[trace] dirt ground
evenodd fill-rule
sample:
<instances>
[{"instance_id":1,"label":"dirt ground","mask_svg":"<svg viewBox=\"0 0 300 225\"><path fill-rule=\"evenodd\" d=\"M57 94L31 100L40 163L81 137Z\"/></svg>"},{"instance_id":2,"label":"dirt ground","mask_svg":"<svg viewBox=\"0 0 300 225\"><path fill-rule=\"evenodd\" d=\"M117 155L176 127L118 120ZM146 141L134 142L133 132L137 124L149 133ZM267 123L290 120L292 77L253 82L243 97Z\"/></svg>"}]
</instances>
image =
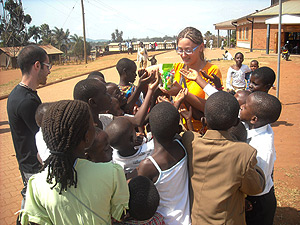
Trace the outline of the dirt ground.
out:
<instances>
[{"instance_id":1,"label":"dirt ground","mask_svg":"<svg viewBox=\"0 0 300 225\"><path fill-rule=\"evenodd\" d=\"M281 68L279 94L279 98L283 105L282 113L278 121L272 125L275 135L276 158L274 172L275 189L277 200L277 208L274 225L289 224L291 225L300 224L300 128L300 94L299 90L300 78L299 74L300 68L300 57L291 55L290 61L281 61ZM16 217L12 213L17 211L21 201L20 191L22 186L12 143L6 115L6 99L0 100L0 158L1 162L0 167L0 211L2 212L0 216L0 224L14 224ZM85 76L42 88L38 90L43 102L72 98L71 91L75 83ZM263 52L249 52L242 49L229 49L232 55L238 51L242 51L245 56L244 64L248 65L252 59L256 59L260 62L260 66L270 66L277 74L277 56L273 54L267 55ZM207 59L212 59L212 63L218 65L221 70L223 77L223 81L225 81L228 67L235 62L231 61L215 60L221 58L223 51L216 49L211 50L207 49L205 55ZM12 80L19 80L21 75L19 70L11 70L7 71L0 71L0 84L6 83ZM173 51L157 56L158 63L176 62L181 60ZM106 77L107 81L118 82L118 77L115 68L102 71ZM120 57L125 57L128 55L120 55L110 59L105 59L105 66L114 65ZM101 59L94 64L93 68L101 68ZM270 94L275 95L278 87L275 82L276 89L270 90ZM57 69L62 69L62 66L53 68L53 72ZM137 55L129 57L135 59ZM77 66L76 66L72 66L75 71ZM59 90L64 89L64 91Z\"/></svg>"}]
</instances>

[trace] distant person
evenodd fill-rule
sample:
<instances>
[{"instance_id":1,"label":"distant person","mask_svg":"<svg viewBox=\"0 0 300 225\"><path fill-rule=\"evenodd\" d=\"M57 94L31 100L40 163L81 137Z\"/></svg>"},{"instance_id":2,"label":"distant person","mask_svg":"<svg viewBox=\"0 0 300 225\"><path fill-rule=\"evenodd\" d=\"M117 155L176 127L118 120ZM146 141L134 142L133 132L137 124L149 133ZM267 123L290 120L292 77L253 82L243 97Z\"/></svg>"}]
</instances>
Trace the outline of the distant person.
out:
<instances>
[{"instance_id":1,"label":"distant person","mask_svg":"<svg viewBox=\"0 0 300 225\"><path fill-rule=\"evenodd\" d=\"M244 209L245 199L245 195L254 195L260 193L264 187L264 175L261 169L256 165L257 161L256 157L257 151L246 143L235 141L228 131L230 127L238 125L239 121L238 115L240 106L235 98L227 92L220 91L211 95L207 100L204 114L208 129L204 136L194 132L188 131L182 137L184 145L188 151L189 161L189 172L191 187L190 191L191 201L191 218L193 224L222 224L245 225L245 213Z\"/></svg>"},{"instance_id":2,"label":"distant person","mask_svg":"<svg viewBox=\"0 0 300 225\"><path fill-rule=\"evenodd\" d=\"M226 83L227 92L228 91L233 90L236 92L239 90L244 90L246 87L245 77L246 73L250 72L251 71L249 67L247 65L243 64L242 64L244 60L244 56L241 52L237 52L235 55L234 60L236 64L229 67L227 74Z\"/></svg>"},{"instance_id":3,"label":"distant person","mask_svg":"<svg viewBox=\"0 0 300 225\"><path fill-rule=\"evenodd\" d=\"M213 46L213 39L210 39L209 42L210 46L210 50L212 50Z\"/></svg>"},{"instance_id":4,"label":"distant person","mask_svg":"<svg viewBox=\"0 0 300 225\"><path fill-rule=\"evenodd\" d=\"M82 101L74 100L64 100L53 103L44 116L42 124L42 130L45 141L51 153L44 165L41 172L32 176L28 182L27 197L24 211L22 213L21 224L26 225L30 222L38 224L111 224L111 218L121 221L122 213L128 209L129 196L129 192L124 173L122 169L119 165L111 163L94 163L85 159L85 150L90 147L94 140L95 136L95 129L93 120L88 105Z\"/></svg>"},{"instance_id":5,"label":"distant person","mask_svg":"<svg viewBox=\"0 0 300 225\"><path fill-rule=\"evenodd\" d=\"M255 70L254 70L250 78L249 90L252 92L258 91L262 91L268 93L269 90L273 85L275 81L276 77L275 73L271 68L267 67L261 67Z\"/></svg>"},{"instance_id":6,"label":"distant person","mask_svg":"<svg viewBox=\"0 0 300 225\"><path fill-rule=\"evenodd\" d=\"M131 40L128 42L128 54L133 54L133 44Z\"/></svg>"},{"instance_id":7,"label":"distant person","mask_svg":"<svg viewBox=\"0 0 300 225\"><path fill-rule=\"evenodd\" d=\"M154 50L157 50L158 49L158 45L156 41L154 43Z\"/></svg>"},{"instance_id":8,"label":"distant person","mask_svg":"<svg viewBox=\"0 0 300 225\"><path fill-rule=\"evenodd\" d=\"M204 46L205 49L207 46L206 47L207 41L206 39L203 40Z\"/></svg>"},{"instance_id":9,"label":"distant person","mask_svg":"<svg viewBox=\"0 0 300 225\"><path fill-rule=\"evenodd\" d=\"M223 59L226 60L232 60L233 58L231 54L226 50L225 49L225 54L223 54Z\"/></svg>"},{"instance_id":10,"label":"distant person","mask_svg":"<svg viewBox=\"0 0 300 225\"><path fill-rule=\"evenodd\" d=\"M221 44L221 50L225 49L224 48L224 39L222 39Z\"/></svg>"},{"instance_id":11,"label":"distant person","mask_svg":"<svg viewBox=\"0 0 300 225\"><path fill-rule=\"evenodd\" d=\"M165 50L166 50L166 46L167 46L166 40L164 40L163 45Z\"/></svg>"},{"instance_id":12,"label":"distant person","mask_svg":"<svg viewBox=\"0 0 300 225\"><path fill-rule=\"evenodd\" d=\"M122 50L122 43L120 41L118 45L119 47L119 51L121 54Z\"/></svg>"},{"instance_id":13,"label":"distant person","mask_svg":"<svg viewBox=\"0 0 300 225\"><path fill-rule=\"evenodd\" d=\"M246 88L246 90L249 90L250 79L253 72L255 70L258 68L259 68L259 62L256 60L252 60L250 63L250 67L251 71L245 74L245 79L247 83Z\"/></svg>"},{"instance_id":14,"label":"distant person","mask_svg":"<svg viewBox=\"0 0 300 225\"><path fill-rule=\"evenodd\" d=\"M246 211L246 219L247 225L272 225L274 218L277 205L274 189L274 178L273 180L274 163L276 159L276 155L274 143L274 133L270 124L276 122L280 116L282 107L280 102L276 97L260 91L257 91L248 96L245 104L241 106L240 119L245 122L245 126L247 130L247 143L257 150L257 164L263 171L265 175L266 183L264 190L256 195L249 194L246 199L251 202L252 208Z\"/></svg>"},{"instance_id":15,"label":"distant person","mask_svg":"<svg viewBox=\"0 0 300 225\"><path fill-rule=\"evenodd\" d=\"M148 55L147 50L144 45L143 42L140 42L139 45L137 52L137 60L139 68L145 68L147 67Z\"/></svg>"},{"instance_id":16,"label":"distant person","mask_svg":"<svg viewBox=\"0 0 300 225\"><path fill-rule=\"evenodd\" d=\"M154 55L153 57L152 55L151 59L147 59L150 61L151 65L152 66L157 64L157 60Z\"/></svg>"},{"instance_id":17,"label":"distant person","mask_svg":"<svg viewBox=\"0 0 300 225\"><path fill-rule=\"evenodd\" d=\"M38 161L37 154L38 153L35 140L35 134L38 132L39 128L35 120L35 111L42 102L38 95L36 90L39 85L45 85L52 66L49 62L49 58L45 50L35 45L30 45L23 48L18 55L17 62L21 70L22 76L21 82L11 91L7 101L7 111L10 128L16 155L24 187L21 192L23 199L21 208L23 208L25 203L27 182L31 176L39 171L40 167L40 162Z\"/></svg>"}]
</instances>

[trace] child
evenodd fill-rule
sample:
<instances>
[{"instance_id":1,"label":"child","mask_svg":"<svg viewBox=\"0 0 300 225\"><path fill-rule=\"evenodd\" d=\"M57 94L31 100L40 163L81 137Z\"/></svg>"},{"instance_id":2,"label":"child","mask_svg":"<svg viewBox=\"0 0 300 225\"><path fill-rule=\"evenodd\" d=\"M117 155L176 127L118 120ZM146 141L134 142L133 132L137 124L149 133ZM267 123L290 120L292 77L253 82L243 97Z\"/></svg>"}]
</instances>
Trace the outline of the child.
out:
<instances>
[{"instance_id":1,"label":"child","mask_svg":"<svg viewBox=\"0 0 300 225\"><path fill-rule=\"evenodd\" d=\"M95 71L91 72L88 76L87 79L96 79L102 81L104 83L106 83L104 75L99 71Z\"/></svg>"},{"instance_id":2,"label":"child","mask_svg":"<svg viewBox=\"0 0 300 225\"><path fill-rule=\"evenodd\" d=\"M223 59L226 60L232 60L233 58L231 54L226 50L225 49L225 54L223 54Z\"/></svg>"},{"instance_id":3,"label":"child","mask_svg":"<svg viewBox=\"0 0 300 225\"><path fill-rule=\"evenodd\" d=\"M43 136L41 128L40 128L38 132L36 133L35 138L37 149L38 151L37 156L40 163L43 164L44 161L49 157L50 153L43 138ZM36 111L35 115L35 119L38 126L41 127L43 117L46 112L50 107L52 103L48 102L49 103L43 103L39 105Z\"/></svg>"},{"instance_id":4,"label":"child","mask_svg":"<svg viewBox=\"0 0 300 225\"><path fill-rule=\"evenodd\" d=\"M253 71L253 72L250 78L249 90L252 92L258 91L262 91L268 93L269 89L272 87L276 77L275 73L271 68L267 67L261 67Z\"/></svg>"},{"instance_id":5,"label":"child","mask_svg":"<svg viewBox=\"0 0 300 225\"><path fill-rule=\"evenodd\" d=\"M113 162L117 163L122 166L126 175L131 173L138 166L140 162L148 156L151 155L154 149L153 145L153 141L145 143L140 146L136 149L136 133L135 128L129 120L124 117L118 117L111 122L105 129L105 130L108 135L110 144L113 148Z\"/></svg>"},{"instance_id":6,"label":"child","mask_svg":"<svg viewBox=\"0 0 300 225\"><path fill-rule=\"evenodd\" d=\"M190 213L188 189L187 155L185 149L179 140L175 139L174 138L176 134L181 132L181 127L179 124L180 117L176 108L168 102L161 102L154 106L149 115L149 121L154 141L154 153L139 164L138 175L145 176L153 181L160 195L160 203L157 211L164 216L166 224L190 224Z\"/></svg>"},{"instance_id":7,"label":"child","mask_svg":"<svg viewBox=\"0 0 300 225\"><path fill-rule=\"evenodd\" d=\"M250 79L251 75L255 69L256 70L258 67L259 69L259 62L256 60L252 60L250 63L250 67L251 71L245 74L245 79L247 83L246 90L249 90Z\"/></svg>"},{"instance_id":8,"label":"child","mask_svg":"<svg viewBox=\"0 0 300 225\"><path fill-rule=\"evenodd\" d=\"M112 149L110 145L108 140L108 136L106 132L97 127L95 129L95 139L93 143L90 148L86 149L86 153L85 154L87 159L91 161L96 163L101 162L110 162L112 159Z\"/></svg>"},{"instance_id":9,"label":"child","mask_svg":"<svg viewBox=\"0 0 300 225\"><path fill-rule=\"evenodd\" d=\"M152 55L151 59L147 59L150 61L151 65L152 66L157 64L157 60L154 55L153 57Z\"/></svg>"},{"instance_id":10,"label":"child","mask_svg":"<svg viewBox=\"0 0 300 225\"><path fill-rule=\"evenodd\" d=\"M95 134L94 124L88 104L82 101L74 100L65 100L53 103L44 116L42 124L42 129L43 135L51 154L45 162L41 173L32 176L28 183L25 208L22 213L21 224L27 225L30 222L40 224L111 224L111 217L119 221L123 213L128 207L129 195L128 186L125 179L124 173L119 165L110 163L93 163L85 159L85 149L90 147L94 140Z\"/></svg>"},{"instance_id":11,"label":"child","mask_svg":"<svg viewBox=\"0 0 300 225\"><path fill-rule=\"evenodd\" d=\"M153 225L155 224L160 225L164 225L164 219L162 215L156 211L159 204L160 197L158 192L155 186L151 180L146 177L142 176L138 176L132 179L131 179L128 185L130 194L128 215L124 216L128 218L121 222L113 223L114 225L119 224L129 225L133 224L146 225Z\"/></svg>"},{"instance_id":12,"label":"child","mask_svg":"<svg viewBox=\"0 0 300 225\"><path fill-rule=\"evenodd\" d=\"M251 71L249 67L246 65L242 64L242 63L244 60L244 56L241 52L237 52L235 55L234 59L236 63L235 65L231 66L228 70L227 74L226 83L227 91L233 90L236 91L240 90L244 90L246 86L245 77L245 75L246 73ZM232 84L231 82L232 79Z\"/></svg>"},{"instance_id":13,"label":"child","mask_svg":"<svg viewBox=\"0 0 300 225\"><path fill-rule=\"evenodd\" d=\"M104 83L98 80L94 79L85 79L87 80L82 80L77 83L74 88L73 95L73 96L75 100L80 100L86 102L90 107L94 122L96 123L99 128L103 129L103 126L101 122L98 117L98 114L104 111L105 111L109 110L111 103L111 96L107 93L106 88Z\"/></svg>"},{"instance_id":14,"label":"child","mask_svg":"<svg viewBox=\"0 0 300 225\"><path fill-rule=\"evenodd\" d=\"M207 99L204 114L208 129L203 137L198 133L187 131L182 138L189 155L189 172L191 185L190 194L192 203L191 218L193 224L233 224L240 225L245 224L244 204L245 194L256 194L261 192L264 187L264 176L261 170L256 165L256 150L246 143L235 141L227 130L233 126L238 124L239 105L236 99L231 94L221 91L213 94Z\"/></svg>"},{"instance_id":15,"label":"child","mask_svg":"<svg viewBox=\"0 0 300 225\"><path fill-rule=\"evenodd\" d=\"M264 172L266 180L266 184L264 190L255 196L248 196L246 199L252 203L252 210L246 212L246 219L247 225L257 224L272 225L276 208L276 198L274 192L273 176L274 162L276 158L274 143L274 134L270 124L271 123L276 122L280 115L282 106L279 100L275 97L264 92L259 91L251 94L247 99L246 104L242 105L240 115L241 120L244 121L247 131L248 144L257 149L257 164Z\"/></svg>"},{"instance_id":16,"label":"child","mask_svg":"<svg viewBox=\"0 0 300 225\"><path fill-rule=\"evenodd\" d=\"M135 105L139 106L142 104L142 100L140 97L140 95L145 85L152 81L153 77L148 75L148 73L144 70L139 71L142 75L139 80L139 83L137 87L133 84L136 78L137 74L136 75L137 67L135 63L135 62L131 60L126 58L123 58L118 61L116 67L120 77L119 86L120 90L125 93L125 95L127 99L127 103L126 107L121 106L121 107L125 112L129 114L133 114L133 109Z\"/></svg>"},{"instance_id":17,"label":"child","mask_svg":"<svg viewBox=\"0 0 300 225\"><path fill-rule=\"evenodd\" d=\"M241 90L237 91L234 95L234 96L237 100L240 106L246 103L247 96L248 97L251 93L252 92L245 90Z\"/></svg>"}]
</instances>

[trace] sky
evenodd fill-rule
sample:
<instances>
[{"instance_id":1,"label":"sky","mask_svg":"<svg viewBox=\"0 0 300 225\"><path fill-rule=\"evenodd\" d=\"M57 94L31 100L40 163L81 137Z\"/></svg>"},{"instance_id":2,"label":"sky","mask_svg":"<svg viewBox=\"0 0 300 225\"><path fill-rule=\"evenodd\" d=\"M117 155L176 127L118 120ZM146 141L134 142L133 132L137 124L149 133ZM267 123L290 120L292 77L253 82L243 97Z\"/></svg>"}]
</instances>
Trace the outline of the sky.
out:
<instances>
[{"instance_id":1,"label":"sky","mask_svg":"<svg viewBox=\"0 0 300 225\"><path fill-rule=\"evenodd\" d=\"M213 24L239 18L270 6L271 0L152 0L148 1L140 0L84 0L85 21L86 31L86 38L95 39L111 39L111 34L117 29L123 32L123 39L154 37L172 36L176 35L183 29L188 26L192 26L200 30L203 34L209 31L214 34L218 34L213 25ZM31 14L32 20L29 26L39 26L45 22L49 25L51 30L55 27L62 28L64 30L69 29L71 35L83 36L83 30L81 0L23 0L22 2L25 14ZM226 35L226 31L221 31L220 35Z\"/></svg>"}]
</instances>

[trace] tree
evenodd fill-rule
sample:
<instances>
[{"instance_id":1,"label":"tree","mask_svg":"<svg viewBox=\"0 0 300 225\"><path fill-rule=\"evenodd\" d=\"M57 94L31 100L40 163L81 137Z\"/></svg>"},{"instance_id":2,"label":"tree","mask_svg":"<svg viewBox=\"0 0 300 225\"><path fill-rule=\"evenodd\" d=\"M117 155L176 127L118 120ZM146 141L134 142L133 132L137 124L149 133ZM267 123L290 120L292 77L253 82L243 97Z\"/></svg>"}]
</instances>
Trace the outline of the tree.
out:
<instances>
[{"instance_id":1,"label":"tree","mask_svg":"<svg viewBox=\"0 0 300 225\"><path fill-rule=\"evenodd\" d=\"M55 28L52 30L53 34L52 36L54 41L54 45L60 49L61 50L63 50L67 48L69 41L70 41L69 36L70 33L68 29L67 29L65 33L62 28L53 27Z\"/></svg>"},{"instance_id":2,"label":"tree","mask_svg":"<svg viewBox=\"0 0 300 225\"><path fill-rule=\"evenodd\" d=\"M119 32L119 30L117 29L115 29L115 32L111 34L112 43L113 42L123 42L123 31Z\"/></svg>"},{"instance_id":3,"label":"tree","mask_svg":"<svg viewBox=\"0 0 300 225\"><path fill-rule=\"evenodd\" d=\"M207 31L204 35L204 36L206 39L210 39L212 35L213 34L209 31Z\"/></svg>"},{"instance_id":4,"label":"tree","mask_svg":"<svg viewBox=\"0 0 300 225\"><path fill-rule=\"evenodd\" d=\"M30 24L31 20L31 16L28 14L25 15L22 6L21 1L18 2L13 0L10 0L6 1L3 8L4 10L3 16L1 16L0 34L3 46L21 46L27 43L29 38L25 29L27 24ZM3 5L3 1L1 1L2 3Z\"/></svg>"},{"instance_id":5,"label":"tree","mask_svg":"<svg viewBox=\"0 0 300 225\"><path fill-rule=\"evenodd\" d=\"M41 43L46 45L48 44L52 44L52 33L50 29L48 24L42 24L40 27L40 31L41 41L42 39Z\"/></svg>"},{"instance_id":6,"label":"tree","mask_svg":"<svg viewBox=\"0 0 300 225\"><path fill-rule=\"evenodd\" d=\"M35 26L31 26L33 27L29 27L28 32L28 37L30 38L32 37L35 41L37 44L37 39L38 39L42 38L40 36L40 28Z\"/></svg>"},{"instance_id":7,"label":"tree","mask_svg":"<svg viewBox=\"0 0 300 225\"><path fill-rule=\"evenodd\" d=\"M70 38L73 43L73 51L74 55L78 57L83 58L84 52L84 44L83 37L79 36L76 34L72 35L71 34ZM88 41L86 44L86 51L87 55L90 55L91 47L90 43Z\"/></svg>"}]
</instances>

